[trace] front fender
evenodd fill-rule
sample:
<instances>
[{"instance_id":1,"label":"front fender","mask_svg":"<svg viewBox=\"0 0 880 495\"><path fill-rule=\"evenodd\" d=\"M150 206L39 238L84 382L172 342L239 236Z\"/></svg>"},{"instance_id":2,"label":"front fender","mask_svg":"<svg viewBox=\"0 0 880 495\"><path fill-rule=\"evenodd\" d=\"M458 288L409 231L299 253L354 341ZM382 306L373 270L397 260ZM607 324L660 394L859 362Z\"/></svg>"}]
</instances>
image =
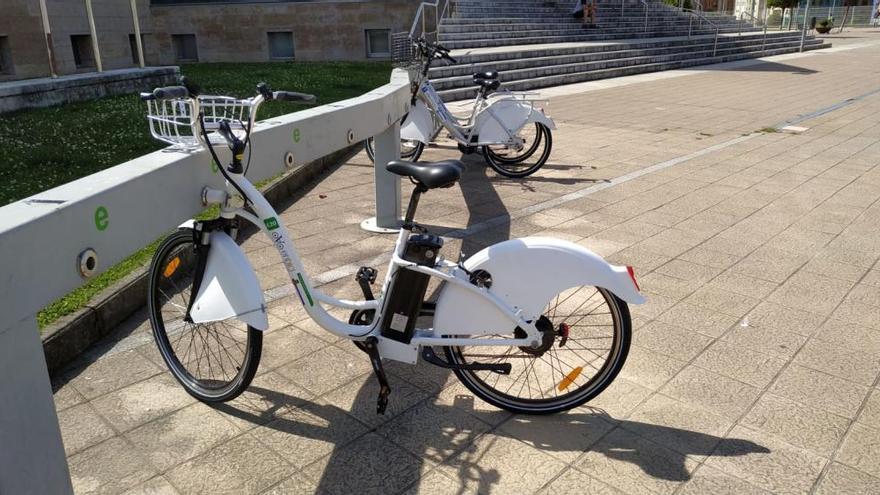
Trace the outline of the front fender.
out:
<instances>
[{"instance_id":1,"label":"front fender","mask_svg":"<svg viewBox=\"0 0 880 495\"><path fill-rule=\"evenodd\" d=\"M228 319L233 317L257 329L265 331L269 327L265 303L259 282L247 258L237 244L225 232L213 232L205 271L199 291L191 309L190 315L194 323L203 323Z\"/></svg>"},{"instance_id":2,"label":"front fender","mask_svg":"<svg viewBox=\"0 0 880 495\"><path fill-rule=\"evenodd\" d=\"M522 318L530 322L538 317L553 297L570 288L583 285L605 288L627 303L640 304L646 300L639 292L626 267L612 265L591 251L573 242L550 238L533 237L506 241L489 247L470 257L464 265L468 271L485 270L491 274L492 282L490 290L515 311L522 311ZM466 289L447 283L440 294L435 311L434 330L436 335L471 335L506 334L513 330L511 320L489 301L476 296Z\"/></svg>"},{"instance_id":3,"label":"front fender","mask_svg":"<svg viewBox=\"0 0 880 495\"><path fill-rule=\"evenodd\" d=\"M414 106L412 107L401 125L400 133L401 139L420 141L425 144L429 143L433 134L434 126L433 118L429 109L423 101L418 100Z\"/></svg>"}]
</instances>

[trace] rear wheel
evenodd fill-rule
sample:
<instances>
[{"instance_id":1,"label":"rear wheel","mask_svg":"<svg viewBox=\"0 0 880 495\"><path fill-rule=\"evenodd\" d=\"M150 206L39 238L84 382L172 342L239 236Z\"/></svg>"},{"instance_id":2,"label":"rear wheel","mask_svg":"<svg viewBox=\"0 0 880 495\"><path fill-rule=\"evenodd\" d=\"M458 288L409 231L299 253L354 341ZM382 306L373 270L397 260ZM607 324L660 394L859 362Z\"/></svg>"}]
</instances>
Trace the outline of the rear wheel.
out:
<instances>
[{"instance_id":1,"label":"rear wheel","mask_svg":"<svg viewBox=\"0 0 880 495\"><path fill-rule=\"evenodd\" d=\"M455 370L455 374L470 391L490 404L516 413L533 414L549 414L564 411L581 405L598 395L613 381L625 362L631 339L631 319L626 303L604 289L586 286L569 289L555 296L545 308L536 325L544 337L538 347L446 347L446 354L450 363L465 364L476 362L495 364L511 363L513 369L508 376L489 371ZM514 336L525 337L526 333L518 328Z\"/></svg>"},{"instance_id":2,"label":"rear wheel","mask_svg":"<svg viewBox=\"0 0 880 495\"><path fill-rule=\"evenodd\" d=\"M261 356L262 332L235 319L205 323L193 323L186 314L200 260L207 256L208 245L200 247L201 252L197 252L192 229L182 229L167 238L159 247L150 266L148 292L148 308L154 336L161 355L173 375L191 395L205 402L221 402L233 399L247 388L255 375Z\"/></svg>"},{"instance_id":3,"label":"rear wheel","mask_svg":"<svg viewBox=\"0 0 880 495\"><path fill-rule=\"evenodd\" d=\"M517 144L491 145L483 146L483 156L487 163L498 173L504 176L514 178L521 178L531 175L545 164L552 150L552 137L550 129L543 124L535 122L534 126L526 125L515 136L517 140Z\"/></svg>"},{"instance_id":4,"label":"rear wheel","mask_svg":"<svg viewBox=\"0 0 880 495\"><path fill-rule=\"evenodd\" d=\"M401 139L400 159L413 162L417 162L424 149L424 143L414 140L405 140ZM364 141L366 152L371 161L375 162L375 158L374 141L372 137Z\"/></svg>"}]
</instances>

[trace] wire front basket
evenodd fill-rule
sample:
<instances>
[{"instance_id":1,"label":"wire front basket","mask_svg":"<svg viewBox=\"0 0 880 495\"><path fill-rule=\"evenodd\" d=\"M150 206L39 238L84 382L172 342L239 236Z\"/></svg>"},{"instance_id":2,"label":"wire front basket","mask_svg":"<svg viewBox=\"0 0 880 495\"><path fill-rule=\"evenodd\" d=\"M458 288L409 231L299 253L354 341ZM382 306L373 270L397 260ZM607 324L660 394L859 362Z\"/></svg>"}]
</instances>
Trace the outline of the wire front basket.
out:
<instances>
[{"instance_id":1,"label":"wire front basket","mask_svg":"<svg viewBox=\"0 0 880 495\"><path fill-rule=\"evenodd\" d=\"M232 130L241 137L246 133L253 118L252 111L254 107L251 99L239 99L223 96L210 96L206 95L195 98L184 98L147 101L148 110L147 117L150 124L150 130L153 137L171 145L173 150L192 151L199 149L203 144L204 138L201 133L198 115L202 113L205 130L212 144L218 144L224 142L223 138L214 132L223 120L228 121Z\"/></svg>"},{"instance_id":2,"label":"wire front basket","mask_svg":"<svg viewBox=\"0 0 880 495\"><path fill-rule=\"evenodd\" d=\"M408 68L419 65L418 50L410 37L408 32L400 32L391 35L391 47L392 63L393 67L408 69Z\"/></svg>"},{"instance_id":3,"label":"wire front basket","mask_svg":"<svg viewBox=\"0 0 880 495\"><path fill-rule=\"evenodd\" d=\"M147 100L147 116L152 136L156 139L169 144L175 149L195 149L201 146L198 136L198 121L196 117L195 104L194 100L188 99Z\"/></svg>"}]
</instances>

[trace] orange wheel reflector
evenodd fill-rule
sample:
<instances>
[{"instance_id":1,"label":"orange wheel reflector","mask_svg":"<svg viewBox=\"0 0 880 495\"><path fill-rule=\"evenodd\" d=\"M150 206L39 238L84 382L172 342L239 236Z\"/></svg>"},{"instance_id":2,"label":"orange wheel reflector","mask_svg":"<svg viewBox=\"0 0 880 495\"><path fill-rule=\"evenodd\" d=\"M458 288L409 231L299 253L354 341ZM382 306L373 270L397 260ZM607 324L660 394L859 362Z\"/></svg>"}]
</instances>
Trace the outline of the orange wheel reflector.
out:
<instances>
[{"instance_id":1,"label":"orange wheel reflector","mask_svg":"<svg viewBox=\"0 0 880 495\"><path fill-rule=\"evenodd\" d=\"M583 367L580 366L575 368L564 377L562 381L558 385L558 390L563 391L569 387L577 378L581 373L583 371Z\"/></svg>"},{"instance_id":2,"label":"orange wheel reflector","mask_svg":"<svg viewBox=\"0 0 880 495\"><path fill-rule=\"evenodd\" d=\"M180 262L180 257L175 257L167 264L163 273L163 277L168 278L173 275L173 274L179 266Z\"/></svg>"}]
</instances>

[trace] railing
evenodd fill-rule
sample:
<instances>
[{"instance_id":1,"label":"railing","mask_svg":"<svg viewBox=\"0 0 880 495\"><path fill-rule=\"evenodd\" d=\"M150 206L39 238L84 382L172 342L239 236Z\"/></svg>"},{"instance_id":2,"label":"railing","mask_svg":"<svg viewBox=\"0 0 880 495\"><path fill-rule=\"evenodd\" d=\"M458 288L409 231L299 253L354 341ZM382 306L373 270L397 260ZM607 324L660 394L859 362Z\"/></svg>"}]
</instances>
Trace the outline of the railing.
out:
<instances>
[{"instance_id":1,"label":"railing","mask_svg":"<svg viewBox=\"0 0 880 495\"><path fill-rule=\"evenodd\" d=\"M450 13L452 9L451 5L454 0L435 0L432 2L421 2L417 10L411 28L408 33L408 39L413 40L420 38L430 39L430 35L434 35L433 41L439 41L439 30L441 21ZM433 9L434 17L433 31L428 31L429 25L426 20L431 16L427 13L428 9Z\"/></svg>"},{"instance_id":2,"label":"railing","mask_svg":"<svg viewBox=\"0 0 880 495\"><path fill-rule=\"evenodd\" d=\"M690 14L690 17L688 31L688 39L691 39L693 20L696 17L699 21L699 27L702 28L702 22L704 21L715 29L713 52L713 57L715 57L717 53L717 47L720 28L718 26L704 15L703 14L692 9L682 9L682 12Z\"/></svg>"},{"instance_id":3,"label":"railing","mask_svg":"<svg viewBox=\"0 0 880 495\"><path fill-rule=\"evenodd\" d=\"M0 493L72 493L71 485L40 336L35 317L39 310L203 210L200 199L203 186L223 189L223 178L212 171L212 160L207 151L186 152L161 150L0 208L0 256L4 260L0 288L0 398ZM381 227L393 227L400 219L400 179L380 165L399 157L399 122L409 109L410 83L407 72L395 69L388 84L355 98L257 122L251 136L253 158L248 175L255 182L271 178L295 165L310 162L375 136L376 223ZM88 258L94 271L78 270ZM217 148L222 160L227 159L229 150Z\"/></svg>"},{"instance_id":4,"label":"railing","mask_svg":"<svg viewBox=\"0 0 880 495\"><path fill-rule=\"evenodd\" d=\"M648 12L649 8L648 4L646 0L640 0L641 5L642 4L644 11L644 31L647 32L648 30Z\"/></svg>"},{"instance_id":5,"label":"railing","mask_svg":"<svg viewBox=\"0 0 880 495\"><path fill-rule=\"evenodd\" d=\"M742 36L742 26L744 17L748 17L751 21L752 27L756 27L763 26L763 32L761 52L763 55L765 51L767 32L767 23L750 13L745 11L741 11L738 26L739 31L737 35Z\"/></svg>"},{"instance_id":6,"label":"railing","mask_svg":"<svg viewBox=\"0 0 880 495\"><path fill-rule=\"evenodd\" d=\"M690 0L692 7L691 9L686 9L684 6L684 0L679 0L679 10L682 11L689 10L699 12L704 12L704 8L701 0Z\"/></svg>"}]
</instances>

